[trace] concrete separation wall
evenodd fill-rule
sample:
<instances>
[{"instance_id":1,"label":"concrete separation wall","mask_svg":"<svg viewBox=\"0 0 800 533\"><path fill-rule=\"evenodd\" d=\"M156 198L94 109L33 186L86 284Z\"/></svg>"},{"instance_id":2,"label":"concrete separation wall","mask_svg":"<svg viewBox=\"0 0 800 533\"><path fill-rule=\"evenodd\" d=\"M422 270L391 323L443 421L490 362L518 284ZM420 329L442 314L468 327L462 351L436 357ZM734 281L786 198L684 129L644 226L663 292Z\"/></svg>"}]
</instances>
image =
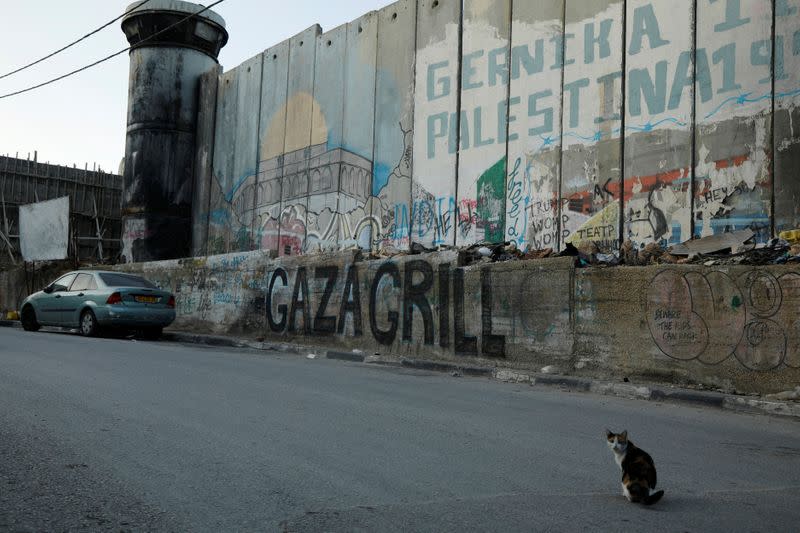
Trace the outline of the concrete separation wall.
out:
<instances>
[{"instance_id":1,"label":"concrete separation wall","mask_svg":"<svg viewBox=\"0 0 800 533\"><path fill-rule=\"evenodd\" d=\"M559 374L605 378L641 378L682 383L699 383L736 391L767 393L793 389L800 380L800 269L785 266L712 268L689 266L575 269L572 258L463 266L460 254L452 251L363 262L356 251L274 259L260 251L210 257L120 266L125 271L141 273L177 295L178 314L175 329L325 346L333 350L359 350L476 366L500 366L538 371L546 366Z\"/></svg>"},{"instance_id":2,"label":"concrete separation wall","mask_svg":"<svg viewBox=\"0 0 800 533\"><path fill-rule=\"evenodd\" d=\"M199 188L211 191L210 207L195 207L195 235L208 241L194 246L211 254L261 249L280 256L350 248L408 250L412 244L462 246L479 241L514 241L521 249L564 248L567 243L593 242L606 253L628 240L640 248L650 243L665 245L746 228L754 230L760 242L800 224L798 112L800 100L800 0L543 0L536 2L498 0L402 0L324 34L316 25L221 75L215 132L198 134L215 137L213 171L198 169Z\"/></svg>"}]
</instances>

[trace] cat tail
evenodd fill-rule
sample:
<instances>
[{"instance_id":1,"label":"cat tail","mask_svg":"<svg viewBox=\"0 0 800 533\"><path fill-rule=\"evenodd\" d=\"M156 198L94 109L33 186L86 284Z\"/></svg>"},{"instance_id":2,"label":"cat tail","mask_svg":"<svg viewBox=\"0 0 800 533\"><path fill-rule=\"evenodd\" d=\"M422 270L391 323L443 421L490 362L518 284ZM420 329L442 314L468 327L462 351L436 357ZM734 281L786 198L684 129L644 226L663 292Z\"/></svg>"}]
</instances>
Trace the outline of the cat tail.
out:
<instances>
[{"instance_id":1,"label":"cat tail","mask_svg":"<svg viewBox=\"0 0 800 533\"><path fill-rule=\"evenodd\" d=\"M651 505L657 502L662 498L664 494L664 490L660 490L656 492L649 495L642 500L645 505Z\"/></svg>"}]
</instances>

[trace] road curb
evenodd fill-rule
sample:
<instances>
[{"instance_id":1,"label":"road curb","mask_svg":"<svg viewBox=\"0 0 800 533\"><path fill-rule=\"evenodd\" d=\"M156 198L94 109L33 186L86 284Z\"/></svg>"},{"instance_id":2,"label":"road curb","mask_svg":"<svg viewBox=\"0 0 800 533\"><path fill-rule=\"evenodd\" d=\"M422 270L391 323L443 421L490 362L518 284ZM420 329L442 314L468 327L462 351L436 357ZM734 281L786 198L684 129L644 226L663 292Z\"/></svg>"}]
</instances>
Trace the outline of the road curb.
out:
<instances>
[{"instance_id":1,"label":"road curb","mask_svg":"<svg viewBox=\"0 0 800 533\"><path fill-rule=\"evenodd\" d=\"M658 402L670 402L694 405L751 414L766 414L778 416L800 418L800 403L765 400L758 398L739 396L721 393L676 388L651 384L641 385L630 383L618 383L587 378L549 374L530 374L513 369L472 367L465 367L477 369L473 375L489 377L499 381L556 387L581 392L589 392L595 394ZM402 366L432 371L453 372L464 368L454 364L431 361L405 359L401 361ZM469 371L460 373L470 375Z\"/></svg>"},{"instance_id":2,"label":"road curb","mask_svg":"<svg viewBox=\"0 0 800 533\"><path fill-rule=\"evenodd\" d=\"M219 347L235 347L237 348L245 346L240 342L230 338L205 335L168 332L162 333L162 340L195 344Z\"/></svg>"},{"instance_id":3,"label":"road curb","mask_svg":"<svg viewBox=\"0 0 800 533\"><path fill-rule=\"evenodd\" d=\"M494 372L493 368L486 367L468 366L459 365L451 363L424 360L406 359L402 359L400 363L402 367L441 372L462 375L480 377L492 377Z\"/></svg>"},{"instance_id":4,"label":"road curb","mask_svg":"<svg viewBox=\"0 0 800 533\"><path fill-rule=\"evenodd\" d=\"M21 324L19 321L7 320L0 320L0 327L17 328L21 328Z\"/></svg>"},{"instance_id":5,"label":"road curb","mask_svg":"<svg viewBox=\"0 0 800 533\"><path fill-rule=\"evenodd\" d=\"M726 395L719 393L715 393L700 391L695 391L680 389L666 389L656 388L651 391L651 400L660 401L672 400L687 403L697 404L720 408L724 408L725 399Z\"/></svg>"},{"instance_id":6,"label":"road curb","mask_svg":"<svg viewBox=\"0 0 800 533\"><path fill-rule=\"evenodd\" d=\"M795 417L800 419L800 403L794 403L778 401L765 400L754 398L731 396L724 397L724 408L745 413L761 414L765 413L785 417Z\"/></svg>"},{"instance_id":7,"label":"road curb","mask_svg":"<svg viewBox=\"0 0 800 533\"><path fill-rule=\"evenodd\" d=\"M224 336L200 334L172 331L165 331L162 336L162 340L176 342L204 345L218 347L243 348L247 348L265 351L272 351L288 353L299 355L304 353L313 352L318 350L297 345L293 345L282 343L261 342Z\"/></svg>"},{"instance_id":8,"label":"road curb","mask_svg":"<svg viewBox=\"0 0 800 533\"><path fill-rule=\"evenodd\" d=\"M365 361L365 357L363 353L355 352L328 351L326 354L326 358L329 359L363 363Z\"/></svg>"},{"instance_id":9,"label":"road curb","mask_svg":"<svg viewBox=\"0 0 800 533\"><path fill-rule=\"evenodd\" d=\"M535 385L546 385L563 387L576 390L587 392L591 390L592 384L591 380L580 378L546 374L544 375L537 375L532 377L531 383Z\"/></svg>"}]
</instances>

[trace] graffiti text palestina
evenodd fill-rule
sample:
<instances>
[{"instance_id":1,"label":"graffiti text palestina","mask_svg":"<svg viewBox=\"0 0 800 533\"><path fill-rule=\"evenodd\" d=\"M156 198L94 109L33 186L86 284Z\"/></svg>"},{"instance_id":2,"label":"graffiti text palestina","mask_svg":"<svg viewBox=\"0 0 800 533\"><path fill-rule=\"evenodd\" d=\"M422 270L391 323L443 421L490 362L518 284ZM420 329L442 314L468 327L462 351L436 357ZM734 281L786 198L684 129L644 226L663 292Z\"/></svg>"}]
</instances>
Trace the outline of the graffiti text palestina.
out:
<instances>
[{"instance_id":1,"label":"graffiti text palestina","mask_svg":"<svg viewBox=\"0 0 800 533\"><path fill-rule=\"evenodd\" d=\"M735 93L741 86L737 81L737 65L743 53L752 67L763 67L771 63L771 41L759 40L749 44L729 43L712 52L703 48L681 51L674 61L658 61L652 68L631 70L627 86L628 111L632 117L650 117L649 126L669 112L680 108L684 92L690 92L695 85L696 75L699 99L704 103L712 101L716 95ZM519 96L471 109L462 109L458 114L443 112L428 116L426 134L428 159L436 158L437 139L447 139L448 153L517 140L521 134L535 139L555 133L554 120L558 118L557 99L551 90L530 94L524 102ZM592 82L600 86L604 92L613 93L623 79L622 70L604 74L596 79L581 78L564 85L564 125L572 129L579 128L584 106L591 104L584 101L584 94ZM499 68L494 60L487 60L486 70L479 70L474 66L464 67L464 62L476 63L480 58L497 57L507 53L506 48L486 52L482 51L465 54L462 59L462 87L471 90L507 82L508 72ZM521 76L523 72L529 76L549 76L541 56L533 60L527 45L512 48L512 78ZM428 70L428 99L434 100L448 96L454 85L449 73L452 69L447 61L431 65ZM782 71L786 54L800 55L800 49L795 44L800 41L800 31L791 36L777 36L776 76L785 78L787 74ZM516 131L515 123L520 112L539 119L539 125L524 131ZM598 116L594 117L594 123L621 122L621 116ZM771 75L760 80L766 97L771 97ZM484 123L498 124L495 131L485 131ZM717 65L721 73L719 86L714 85ZM481 81L466 77L475 76L481 71L486 77ZM639 131L647 125L630 124L632 131ZM599 43L602 58L607 44ZM537 54L542 54L541 41L536 46ZM659 46L670 44L664 41Z\"/></svg>"}]
</instances>

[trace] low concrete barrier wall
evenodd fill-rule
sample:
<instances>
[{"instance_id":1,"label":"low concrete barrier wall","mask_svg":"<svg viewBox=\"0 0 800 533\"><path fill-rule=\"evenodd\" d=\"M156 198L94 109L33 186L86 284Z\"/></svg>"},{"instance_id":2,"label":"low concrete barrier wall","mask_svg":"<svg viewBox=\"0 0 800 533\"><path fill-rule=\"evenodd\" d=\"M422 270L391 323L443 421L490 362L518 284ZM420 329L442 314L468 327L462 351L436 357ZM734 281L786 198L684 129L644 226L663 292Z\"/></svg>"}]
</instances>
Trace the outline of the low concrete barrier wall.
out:
<instances>
[{"instance_id":1,"label":"low concrete barrier wall","mask_svg":"<svg viewBox=\"0 0 800 533\"><path fill-rule=\"evenodd\" d=\"M274 259L260 252L121 266L121 270L140 272L177 295L178 318L173 328L189 331L239 335L404 356L539 370L548 365L557 373L608 378L634 378L709 385L729 390L766 393L793 389L800 381L800 268L784 266L766 267L725 267L665 266L574 269L572 257L462 266L457 252L451 251L362 262L356 252Z\"/></svg>"},{"instance_id":2,"label":"low concrete barrier wall","mask_svg":"<svg viewBox=\"0 0 800 533\"><path fill-rule=\"evenodd\" d=\"M19 303L27 296L26 292L24 270L20 267L16 266L0 270L0 319L5 319L6 312L11 311L15 311L19 309Z\"/></svg>"}]
</instances>

